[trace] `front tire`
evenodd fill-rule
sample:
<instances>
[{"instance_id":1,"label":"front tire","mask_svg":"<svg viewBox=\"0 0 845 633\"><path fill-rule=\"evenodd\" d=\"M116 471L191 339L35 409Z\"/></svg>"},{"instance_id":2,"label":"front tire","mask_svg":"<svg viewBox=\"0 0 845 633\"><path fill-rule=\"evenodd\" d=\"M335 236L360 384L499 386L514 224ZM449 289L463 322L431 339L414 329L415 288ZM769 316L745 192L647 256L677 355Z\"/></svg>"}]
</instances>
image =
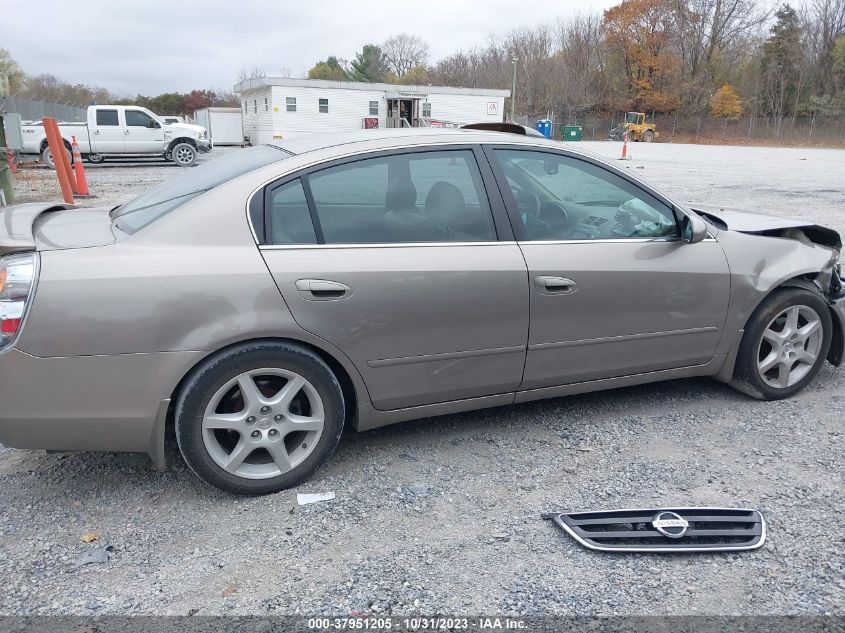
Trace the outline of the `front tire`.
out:
<instances>
[{"instance_id":1,"label":"front tire","mask_svg":"<svg viewBox=\"0 0 845 633\"><path fill-rule=\"evenodd\" d=\"M170 150L172 161L177 165L183 167L189 167L195 164L197 157L197 151L195 147L189 143L179 143Z\"/></svg>"},{"instance_id":2,"label":"front tire","mask_svg":"<svg viewBox=\"0 0 845 633\"><path fill-rule=\"evenodd\" d=\"M293 344L263 342L242 345L211 358L191 375L177 400L175 412L177 442L187 464L202 480L224 491L236 494L255 495L274 493L299 484L309 478L334 453L344 426L345 409L341 388L333 373L323 360L303 347Z\"/></svg>"},{"instance_id":3,"label":"front tire","mask_svg":"<svg viewBox=\"0 0 845 633\"><path fill-rule=\"evenodd\" d=\"M654 139L654 134L651 130L647 130L643 132L642 137L642 141L648 143L652 142Z\"/></svg>"},{"instance_id":4,"label":"front tire","mask_svg":"<svg viewBox=\"0 0 845 633\"><path fill-rule=\"evenodd\" d=\"M775 291L760 304L747 323L739 351L732 386L745 393L761 400L776 400L790 397L800 391L813 380L827 356L832 336L832 320L827 304L817 293L799 288L784 288Z\"/></svg>"}]
</instances>

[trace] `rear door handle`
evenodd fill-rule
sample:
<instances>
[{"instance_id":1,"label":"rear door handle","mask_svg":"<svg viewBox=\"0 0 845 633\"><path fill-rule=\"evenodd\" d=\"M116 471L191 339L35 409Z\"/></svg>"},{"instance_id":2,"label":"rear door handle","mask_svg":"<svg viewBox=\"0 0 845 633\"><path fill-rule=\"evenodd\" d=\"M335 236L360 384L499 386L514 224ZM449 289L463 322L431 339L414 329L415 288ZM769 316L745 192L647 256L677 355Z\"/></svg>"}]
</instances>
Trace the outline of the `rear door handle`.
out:
<instances>
[{"instance_id":1,"label":"rear door handle","mask_svg":"<svg viewBox=\"0 0 845 633\"><path fill-rule=\"evenodd\" d=\"M339 282L329 280L311 279L301 279L296 281L296 287L299 293L304 299L309 300L329 301L334 300L345 299L352 295L352 289L348 286Z\"/></svg>"},{"instance_id":2,"label":"rear door handle","mask_svg":"<svg viewBox=\"0 0 845 633\"><path fill-rule=\"evenodd\" d=\"M542 294L551 294L555 295L564 294L571 294L577 291L577 283L570 279L564 277L548 276L536 276L534 280L535 289Z\"/></svg>"}]
</instances>

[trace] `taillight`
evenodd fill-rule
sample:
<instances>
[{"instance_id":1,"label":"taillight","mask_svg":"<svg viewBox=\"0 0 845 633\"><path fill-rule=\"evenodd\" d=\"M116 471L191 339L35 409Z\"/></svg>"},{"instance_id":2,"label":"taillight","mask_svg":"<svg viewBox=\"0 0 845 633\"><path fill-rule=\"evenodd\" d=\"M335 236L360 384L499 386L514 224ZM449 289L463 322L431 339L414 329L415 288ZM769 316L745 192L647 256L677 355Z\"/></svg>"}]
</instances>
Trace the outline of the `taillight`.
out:
<instances>
[{"instance_id":1,"label":"taillight","mask_svg":"<svg viewBox=\"0 0 845 633\"><path fill-rule=\"evenodd\" d=\"M11 345L19 332L31 298L36 278L37 257L35 253L11 254L0 259L0 350L4 349Z\"/></svg>"}]
</instances>

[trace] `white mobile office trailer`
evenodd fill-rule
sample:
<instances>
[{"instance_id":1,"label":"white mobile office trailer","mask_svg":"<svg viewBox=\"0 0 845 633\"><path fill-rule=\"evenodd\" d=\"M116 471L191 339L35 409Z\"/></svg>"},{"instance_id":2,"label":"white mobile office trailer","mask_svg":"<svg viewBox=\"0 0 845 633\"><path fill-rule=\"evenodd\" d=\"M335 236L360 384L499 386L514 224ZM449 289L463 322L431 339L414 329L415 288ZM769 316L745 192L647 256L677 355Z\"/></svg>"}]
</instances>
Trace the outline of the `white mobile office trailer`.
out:
<instances>
[{"instance_id":1,"label":"white mobile office trailer","mask_svg":"<svg viewBox=\"0 0 845 633\"><path fill-rule=\"evenodd\" d=\"M206 128L215 145L242 145L244 140L243 120L241 109L236 107L208 107L194 112L194 118L197 124Z\"/></svg>"},{"instance_id":2,"label":"white mobile office trailer","mask_svg":"<svg viewBox=\"0 0 845 633\"><path fill-rule=\"evenodd\" d=\"M279 77L264 77L242 81L233 88L240 95L244 132L253 145L312 133L350 131L364 128L445 126L481 122L499 122L503 121L504 101L511 93L507 90L421 86L283 78ZM212 133L216 145L217 136Z\"/></svg>"}]
</instances>

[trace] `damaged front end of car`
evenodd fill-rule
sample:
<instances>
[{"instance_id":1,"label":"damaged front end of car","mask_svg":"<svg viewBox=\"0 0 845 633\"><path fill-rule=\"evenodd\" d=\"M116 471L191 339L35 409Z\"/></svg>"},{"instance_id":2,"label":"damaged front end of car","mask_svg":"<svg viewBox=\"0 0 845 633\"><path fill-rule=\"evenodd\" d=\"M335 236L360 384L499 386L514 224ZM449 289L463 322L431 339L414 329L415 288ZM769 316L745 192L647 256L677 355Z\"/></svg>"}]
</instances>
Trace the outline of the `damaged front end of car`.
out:
<instances>
[{"instance_id":1,"label":"damaged front end of car","mask_svg":"<svg viewBox=\"0 0 845 633\"><path fill-rule=\"evenodd\" d=\"M721 244L731 266L733 314L744 319L767 294L779 287L794 287L806 289L823 296L830 309L834 324L830 349L826 359L837 368L845 361L845 281L842 277L840 258L842 239L838 232L827 227L798 220L741 210L694 204L689 207L708 222L710 232ZM736 326L741 330L745 323L736 322Z\"/></svg>"}]
</instances>

